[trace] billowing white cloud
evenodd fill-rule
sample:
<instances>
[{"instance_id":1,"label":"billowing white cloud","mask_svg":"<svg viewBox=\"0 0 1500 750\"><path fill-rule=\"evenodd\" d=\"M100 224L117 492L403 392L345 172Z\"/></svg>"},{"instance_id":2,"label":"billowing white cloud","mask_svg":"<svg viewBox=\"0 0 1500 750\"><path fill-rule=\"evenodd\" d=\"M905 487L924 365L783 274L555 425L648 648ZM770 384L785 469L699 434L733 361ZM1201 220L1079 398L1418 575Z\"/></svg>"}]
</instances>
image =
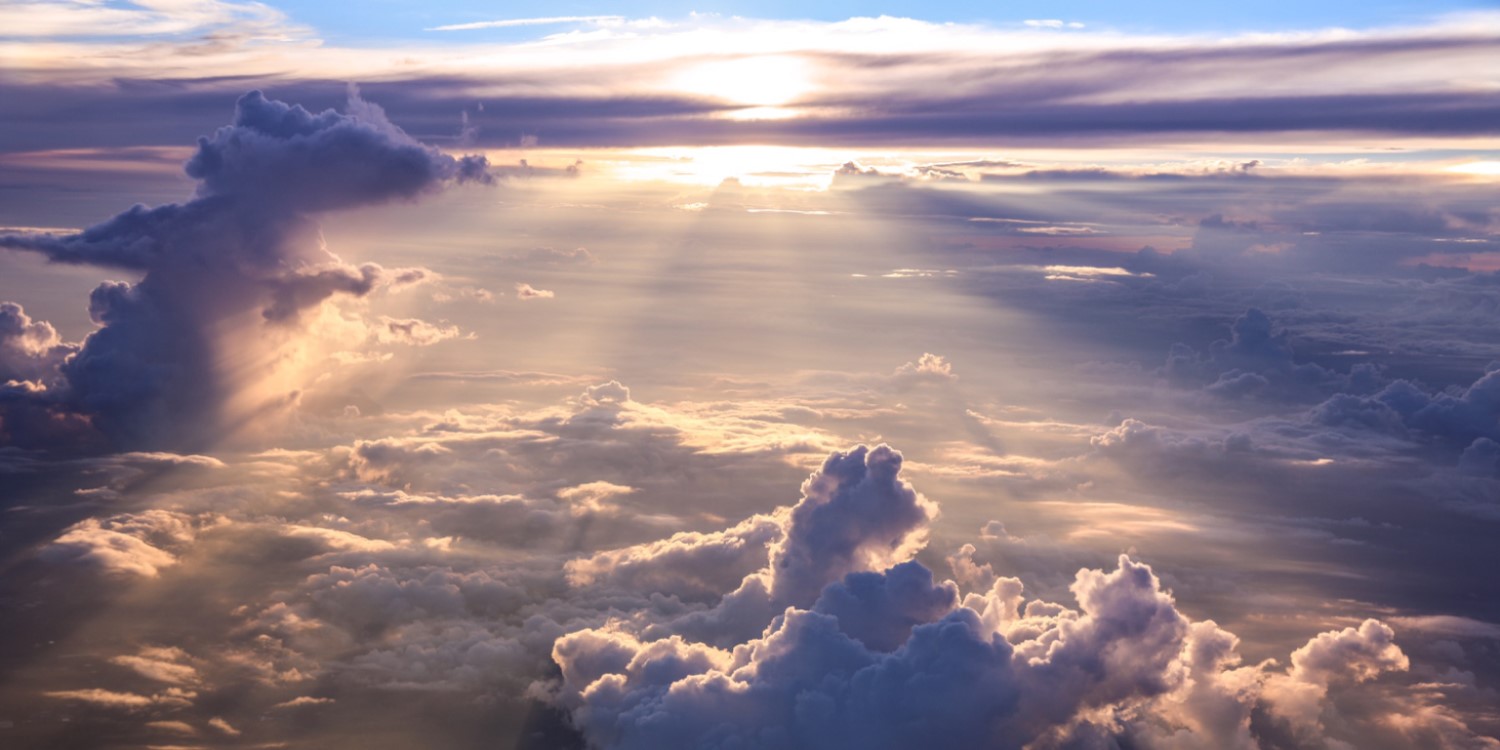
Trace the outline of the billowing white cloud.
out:
<instances>
[{"instance_id":1,"label":"billowing white cloud","mask_svg":"<svg viewBox=\"0 0 1500 750\"><path fill-rule=\"evenodd\" d=\"M606 748L726 746L796 748L901 748L927 744L956 747L1057 748L1133 742L1151 748L1269 748L1285 727L1299 747L1334 746L1378 735L1382 714L1340 713L1334 696L1410 667L1390 628L1377 621L1319 635L1294 652L1285 671L1271 661L1242 667L1236 637L1211 622L1194 622L1180 611L1151 568L1122 555L1115 570L1080 569L1070 589L1078 608L1025 598L1021 582L975 565L971 546L952 558L963 579L991 584L961 597L954 582L937 583L919 562L900 562L915 552L932 511L897 475L901 456L885 447L834 455L804 486L804 499L783 516L757 517L720 534L690 535L586 559L569 566L573 585L612 584L702 596L714 580L691 574L718 568L721 587L746 556L747 536L759 530L771 534L765 570L750 574L711 609L659 614L566 633L551 653L563 673L553 692L591 744ZM1452 713L1417 696L1404 699L1417 716L1407 737L1433 735L1488 746ZM703 625L719 616L745 617L758 611L742 604L757 597L782 604L759 609L765 628L740 640L702 639ZM880 554L861 555L865 541L884 540Z\"/></svg>"},{"instance_id":2,"label":"billowing white cloud","mask_svg":"<svg viewBox=\"0 0 1500 750\"><path fill-rule=\"evenodd\" d=\"M52 562L93 565L107 572L155 578L162 569L176 565L178 552L196 537L195 518L176 512L154 509L133 514L121 514L101 519L90 518L75 524L40 551L41 558Z\"/></svg>"}]
</instances>

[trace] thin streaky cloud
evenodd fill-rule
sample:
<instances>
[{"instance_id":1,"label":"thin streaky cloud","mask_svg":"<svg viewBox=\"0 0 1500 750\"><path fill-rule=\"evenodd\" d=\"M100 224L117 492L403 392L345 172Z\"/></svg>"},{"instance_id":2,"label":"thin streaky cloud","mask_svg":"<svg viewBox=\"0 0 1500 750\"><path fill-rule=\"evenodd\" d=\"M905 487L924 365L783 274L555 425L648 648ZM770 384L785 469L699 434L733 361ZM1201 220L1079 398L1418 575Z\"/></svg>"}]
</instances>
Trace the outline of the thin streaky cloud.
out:
<instances>
[{"instance_id":1,"label":"thin streaky cloud","mask_svg":"<svg viewBox=\"0 0 1500 750\"><path fill-rule=\"evenodd\" d=\"M439 26L425 29L427 31L459 31L483 29L565 24L570 23L602 23L623 21L623 17L614 15L598 15L594 16L566 16L506 19Z\"/></svg>"}]
</instances>

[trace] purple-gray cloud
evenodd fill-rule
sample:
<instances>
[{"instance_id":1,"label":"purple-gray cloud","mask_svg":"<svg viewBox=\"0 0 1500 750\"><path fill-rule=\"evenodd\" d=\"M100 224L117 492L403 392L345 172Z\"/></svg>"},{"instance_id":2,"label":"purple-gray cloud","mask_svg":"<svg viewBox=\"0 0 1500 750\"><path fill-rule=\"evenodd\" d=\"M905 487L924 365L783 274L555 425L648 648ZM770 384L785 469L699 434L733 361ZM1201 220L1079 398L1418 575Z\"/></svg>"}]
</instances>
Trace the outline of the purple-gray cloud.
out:
<instances>
[{"instance_id":1,"label":"purple-gray cloud","mask_svg":"<svg viewBox=\"0 0 1500 750\"><path fill-rule=\"evenodd\" d=\"M38 409L82 418L71 425L81 432L96 430L113 446L154 448L208 445L256 417L298 397L296 391L259 394L248 404L242 398L277 365L279 340L295 335L298 315L335 294L362 296L381 285L410 283L424 274L420 270L388 271L373 263L355 269L320 248L314 215L321 212L414 198L452 183L492 182L483 157L454 158L413 139L387 119L381 109L351 93L348 113L314 113L252 92L238 99L234 122L201 139L185 170L198 181L198 196L191 201L152 208L138 206L77 234L2 234L0 247L36 252L53 261L141 272L139 282L106 281L89 299L89 314L99 327L42 382L47 388L27 397L8 386L0 442L23 445L40 443L39 432L18 429L15 420Z\"/></svg>"},{"instance_id":2,"label":"purple-gray cloud","mask_svg":"<svg viewBox=\"0 0 1500 750\"><path fill-rule=\"evenodd\" d=\"M1241 667L1237 639L1210 621L1194 622L1182 613L1151 568L1122 555L1114 571L1080 569L1070 588L1079 608L1025 599L1020 581L1004 577L961 598L955 582L934 583L931 572L918 562L903 562L883 570L874 558L858 562L841 579L829 579L813 607L769 608L763 632L725 646L699 641L669 615L643 629L638 619L570 632L557 639L551 654L563 673L555 695L592 746L614 750L673 747L816 748L906 748L921 745L994 748L1149 747L1312 748L1347 742L1370 747L1401 747L1425 737L1443 747L1492 747L1428 698L1404 691L1388 678L1411 668L1391 629L1376 620L1319 635L1291 654L1289 669L1270 662ZM766 576L784 575L779 548L795 538L819 548L824 538L796 532L799 510L830 507L818 488L844 474L848 462L865 451L834 455L805 485L804 497L789 515L788 535L768 549ZM656 558L664 566L693 566L703 559L682 550L699 543L721 549L719 539L677 537L671 555ZM879 483L895 480L899 455L882 445L865 459ZM1390 734L1382 711L1368 708L1372 700L1426 715ZM852 507L882 518L887 504L867 493L848 495ZM717 606L727 612L745 596L752 575ZM848 546L831 539L830 553Z\"/></svg>"}]
</instances>

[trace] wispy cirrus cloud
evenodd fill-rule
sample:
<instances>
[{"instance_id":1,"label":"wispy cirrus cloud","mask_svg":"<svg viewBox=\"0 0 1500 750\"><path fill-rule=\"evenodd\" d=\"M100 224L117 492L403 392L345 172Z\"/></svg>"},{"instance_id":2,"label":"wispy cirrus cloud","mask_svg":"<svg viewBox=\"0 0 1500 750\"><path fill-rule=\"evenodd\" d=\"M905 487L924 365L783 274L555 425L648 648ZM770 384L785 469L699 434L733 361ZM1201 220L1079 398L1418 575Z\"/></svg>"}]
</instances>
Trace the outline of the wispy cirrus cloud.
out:
<instances>
[{"instance_id":1,"label":"wispy cirrus cloud","mask_svg":"<svg viewBox=\"0 0 1500 750\"><path fill-rule=\"evenodd\" d=\"M48 2L12 2L0 6L0 37L56 38L152 36L197 34L211 31L249 34L267 39L286 39L305 36L308 30L291 23L284 13L260 2L235 2L227 0L190 0L186 2L167 2L148 0L109 4L84 0L64 0Z\"/></svg>"},{"instance_id":2,"label":"wispy cirrus cloud","mask_svg":"<svg viewBox=\"0 0 1500 750\"><path fill-rule=\"evenodd\" d=\"M583 23L595 24L625 21L623 16L611 15L591 15L589 16L566 16L515 18L483 21L436 26L424 29L428 31L461 31L498 28L505 28Z\"/></svg>"}]
</instances>

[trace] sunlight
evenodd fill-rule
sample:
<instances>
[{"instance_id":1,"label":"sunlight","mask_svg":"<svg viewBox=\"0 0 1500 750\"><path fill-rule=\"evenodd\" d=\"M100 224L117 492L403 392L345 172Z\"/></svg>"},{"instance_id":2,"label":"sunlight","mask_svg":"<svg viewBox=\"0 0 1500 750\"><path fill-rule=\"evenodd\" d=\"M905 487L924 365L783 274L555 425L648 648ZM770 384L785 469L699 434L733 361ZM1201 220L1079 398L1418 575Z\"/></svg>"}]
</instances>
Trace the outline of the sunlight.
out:
<instances>
[{"instance_id":1,"label":"sunlight","mask_svg":"<svg viewBox=\"0 0 1500 750\"><path fill-rule=\"evenodd\" d=\"M828 186L833 170L846 155L827 149L747 145L691 148L648 148L633 152L641 158L614 165L618 177L629 180L657 180L716 186L731 177L748 187L775 187L803 190L822 190Z\"/></svg>"},{"instance_id":2,"label":"sunlight","mask_svg":"<svg viewBox=\"0 0 1500 750\"><path fill-rule=\"evenodd\" d=\"M780 56L752 57L709 62L690 67L671 79L671 87L688 93L701 95L751 107L772 108L790 103L811 89L806 63L799 58Z\"/></svg>"},{"instance_id":3,"label":"sunlight","mask_svg":"<svg viewBox=\"0 0 1500 750\"><path fill-rule=\"evenodd\" d=\"M1477 161L1468 163L1456 165L1449 167L1446 171L1464 174L1483 176L1500 176L1500 161Z\"/></svg>"}]
</instances>

